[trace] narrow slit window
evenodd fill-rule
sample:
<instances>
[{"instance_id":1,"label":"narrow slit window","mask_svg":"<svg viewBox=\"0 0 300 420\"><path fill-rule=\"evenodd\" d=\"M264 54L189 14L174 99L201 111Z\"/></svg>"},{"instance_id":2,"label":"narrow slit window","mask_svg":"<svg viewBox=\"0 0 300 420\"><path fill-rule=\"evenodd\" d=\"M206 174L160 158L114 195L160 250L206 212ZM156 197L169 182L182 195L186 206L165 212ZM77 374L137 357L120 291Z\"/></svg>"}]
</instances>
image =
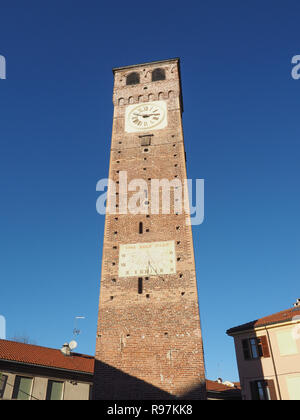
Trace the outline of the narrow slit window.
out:
<instances>
[{"instance_id":1,"label":"narrow slit window","mask_svg":"<svg viewBox=\"0 0 300 420\"><path fill-rule=\"evenodd\" d=\"M138 294L142 294L143 292L143 278L138 278Z\"/></svg>"},{"instance_id":2,"label":"narrow slit window","mask_svg":"<svg viewBox=\"0 0 300 420\"><path fill-rule=\"evenodd\" d=\"M143 234L143 224L141 221L139 224L139 234Z\"/></svg>"}]
</instances>

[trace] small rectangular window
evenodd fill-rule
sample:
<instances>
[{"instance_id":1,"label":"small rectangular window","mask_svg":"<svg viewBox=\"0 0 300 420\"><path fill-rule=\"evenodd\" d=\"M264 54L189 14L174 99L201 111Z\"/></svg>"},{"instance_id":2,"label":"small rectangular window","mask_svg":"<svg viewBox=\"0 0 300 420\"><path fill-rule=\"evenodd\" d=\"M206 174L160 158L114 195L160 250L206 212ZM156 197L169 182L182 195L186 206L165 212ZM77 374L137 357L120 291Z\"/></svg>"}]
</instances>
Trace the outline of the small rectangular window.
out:
<instances>
[{"instance_id":1,"label":"small rectangular window","mask_svg":"<svg viewBox=\"0 0 300 420\"><path fill-rule=\"evenodd\" d=\"M32 378L17 376L16 376L14 385L13 394L12 398L18 400L30 400L33 380Z\"/></svg>"},{"instance_id":2,"label":"small rectangular window","mask_svg":"<svg viewBox=\"0 0 300 420\"><path fill-rule=\"evenodd\" d=\"M46 400L62 400L63 386L63 382L54 381L49 379L48 384L46 398Z\"/></svg>"},{"instance_id":3,"label":"small rectangular window","mask_svg":"<svg viewBox=\"0 0 300 420\"><path fill-rule=\"evenodd\" d=\"M145 147L146 146L150 146L151 144L151 136L149 135L145 135L147 136L140 136L141 142L141 146Z\"/></svg>"},{"instance_id":4,"label":"small rectangular window","mask_svg":"<svg viewBox=\"0 0 300 420\"><path fill-rule=\"evenodd\" d=\"M252 358L258 358L258 357L257 340L255 338L251 338L250 340L251 352Z\"/></svg>"},{"instance_id":5,"label":"small rectangular window","mask_svg":"<svg viewBox=\"0 0 300 420\"><path fill-rule=\"evenodd\" d=\"M0 374L0 398L3 398L6 386L6 381L7 383L8 376L1 373Z\"/></svg>"},{"instance_id":6,"label":"small rectangular window","mask_svg":"<svg viewBox=\"0 0 300 420\"><path fill-rule=\"evenodd\" d=\"M251 396L252 400L274 400L276 399L275 388L273 390L273 381L258 380L250 383L251 389Z\"/></svg>"},{"instance_id":7,"label":"small rectangular window","mask_svg":"<svg viewBox=\"0 0 300 420\"><path fill-rule=\"evenodd\" d=\"M259 398L261 400L270 400L270 395L268 387L266 382L264 381L258 381L257 383Z\"/></svg>"},{"instance_id":8,"label":"small rectangular window","mask_svg":"<svg viewBox=\"0 0 300 420\"><path fill-rule=\"evenodd\" d=\"M263 342L264 337L253 337L251 338L242 340L242 346L245 360L253 359L257 359L263 357L268 357L266 350L264 354L264 345L266 348L266 346Z\"/></svg>"}]
</instances>

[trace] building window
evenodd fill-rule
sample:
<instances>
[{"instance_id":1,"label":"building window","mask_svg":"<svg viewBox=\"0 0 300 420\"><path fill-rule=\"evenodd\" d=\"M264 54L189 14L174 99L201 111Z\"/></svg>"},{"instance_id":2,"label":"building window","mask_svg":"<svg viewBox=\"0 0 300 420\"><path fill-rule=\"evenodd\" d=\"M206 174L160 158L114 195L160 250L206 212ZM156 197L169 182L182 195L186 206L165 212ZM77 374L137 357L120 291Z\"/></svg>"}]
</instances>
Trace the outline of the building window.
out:
<instances>
[{"instance_id":1,"label":"building window","mask_svg":"<svg viewBox=\"0 0 300 420\"><path fill-rule=\"evenodd\" d=\"M144 136L139 136L141 140L141 146L143 147L152 145L151 144L151 139L152 135L146 135Z\"/></svg>"},{"instance_id":2,"label":"building window","mask_svg":"<svg viewBox=\"0 0 300 420\"><path fill-rule=\"evenodd\" d=\"M62 400L63 392L63 382L54 381L49 379L48 384L46 398L46 400Z\"/></svg>"},{"instance_id":3,"label":"building window","mask_svg":"<svg viewBox=\"0 0 300 420\"><path fill-rule=\"evenodd\" d=\"M7 383L8 376L1 373L0 374L0 396L1 400L3 398L6 386L6 381Z\"/></svg>"},{"instance_id":4,"label":"building window","mask_svg":"<svg viewBox=\"0 0 300 420\"><path fill-rule=\"evenodd\" d=\"M251 352L252 358L257 358L262 357L262 351L261 346L260 339L252 338L248 341L250 342Z\"/></svg>"},{"instance_id":5,"label":"building window","mask_svg":"<svg viewBox=\"0 0 300 420\"><path fill-rule=\"evenodd\" d=\"M263 357L270 357L269 349L268 344L267 338L266 336L262 336L260 337L254 337L247 339L243 339L242 341L242 345L244 357L245 360L257 359Z\"/></svg>"},{"instance_id":6,"label":"building window","mask_svg":"<svg viewBox=\"0 0 300 420\"><path fill-rule=\"evenodd\" d=\"M132 85L139 84L140 82L140 77L138 73L137 72L133 72L129 74L126 79L126 85Z\"/></svg>"},{"instance_id":7,"label":"building window","mask_svg":"<svg viewBox=\"0 0 300 420\"><path fill-rule=\"evenodd\" d=\"M273 380L260 380L256 381L250 382L251 392L251 396L252 400L277 400L276 392Z\"/></svg>"},{"instance_id":8,"label":"building window","mask_svg":"<svg viewBox=\"0 0 300 420\"><path fill-rule=\"evenodd\" d=\"M33 379L31 378L26 377L16 376L14 386L13 392L12 399L21 400L30 400L32 387Z\"/></svg>"},{"instance_id":9,"label":"building window","mask_svg":"<svg viewBox=\"0 0 300 420\"><path fill-rule=\"evenodd\" d=\"M143 292L143 278L138 278L138 294L142 294Z\"/></svg>"},{"instance_id":10,"label":"building window","mask_svg":"<svg viewBox=\"0 0 300 420\"><path fill-rule=\"evenodd\" d=\"M160 68L155 69L152 73L152 81L155 82L153 81L165 80L166 78L164 69Z\"/></svg>"},{"instance_id":11,"label":"building window","mask_svg":"<svg viewBox=\"0 0 300 420\"><path fill-rule=\"evenodd\" d=\"M143 234L143 224L141 221L139 224L139 234Z\"/></svg>"}]
</instances>

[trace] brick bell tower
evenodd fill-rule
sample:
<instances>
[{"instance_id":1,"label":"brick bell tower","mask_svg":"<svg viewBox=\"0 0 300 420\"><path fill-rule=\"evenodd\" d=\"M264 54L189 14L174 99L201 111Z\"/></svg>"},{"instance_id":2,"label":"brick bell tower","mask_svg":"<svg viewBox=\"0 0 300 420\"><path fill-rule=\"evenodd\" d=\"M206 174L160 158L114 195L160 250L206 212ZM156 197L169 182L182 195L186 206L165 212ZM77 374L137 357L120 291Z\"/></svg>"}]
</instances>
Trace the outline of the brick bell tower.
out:
<instances>
[{"instance_id":1,"label":"brick bell tower","mask_svg":"<svg viewBox=\"0 0 300 420\"><path fill-rule=\"evenodd\" d=\"M115 77L113 99L114 109L109 178L115 182L117 194L117 206L115 215L107 212L105 222L101 283L95 362L94 399L131 399L135 400L188 398L205 399L205 374L191 226L185 222L189 215L174 211L175 205L171 206L171 214L164 214L161 204L158 212L151 212L151 184L154 179L162 179L182 181L187 178L182 123L183 110L180 73L180 61L178 58L112 69ZM146 211L135 214L124 211L124 198L130 202L131 193L122 191L125 173L127 184L136 179L143 180L149 188L140 200ZM112 192L109 187L108 197Z\"/></svg>"}]
</instances>

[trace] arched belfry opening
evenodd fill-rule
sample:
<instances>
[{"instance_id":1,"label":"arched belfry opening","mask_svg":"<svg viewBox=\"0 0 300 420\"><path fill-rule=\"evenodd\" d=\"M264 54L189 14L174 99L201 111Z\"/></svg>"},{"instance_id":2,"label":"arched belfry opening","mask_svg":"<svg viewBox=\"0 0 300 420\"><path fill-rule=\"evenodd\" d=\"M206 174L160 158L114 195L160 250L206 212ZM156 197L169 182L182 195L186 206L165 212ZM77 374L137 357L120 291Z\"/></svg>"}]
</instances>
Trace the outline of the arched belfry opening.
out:
<instances>
[{"instance_id":1,"label":"arched belfry opening","mask_svg":"<svg viewBox=\"0 0 300 420\"><path fill-rule=\"evenodd\" d=\"M164 79L166 79L165 70L161 68L159 68L155 69L152 73L152 81L166 80Z\"/></svg>"},{"instance_id":2,"label":"arched belfry opening","mask_svg":"<svg viewBox=\"0 0 300 420\"><path fill-rule=\"evenodd\" d=\"M129 74L126 78L126 85L132 85L139 84L140 82L140 78L139 73L135 72L133 72Z\"/></svg>"}]
</instances>

